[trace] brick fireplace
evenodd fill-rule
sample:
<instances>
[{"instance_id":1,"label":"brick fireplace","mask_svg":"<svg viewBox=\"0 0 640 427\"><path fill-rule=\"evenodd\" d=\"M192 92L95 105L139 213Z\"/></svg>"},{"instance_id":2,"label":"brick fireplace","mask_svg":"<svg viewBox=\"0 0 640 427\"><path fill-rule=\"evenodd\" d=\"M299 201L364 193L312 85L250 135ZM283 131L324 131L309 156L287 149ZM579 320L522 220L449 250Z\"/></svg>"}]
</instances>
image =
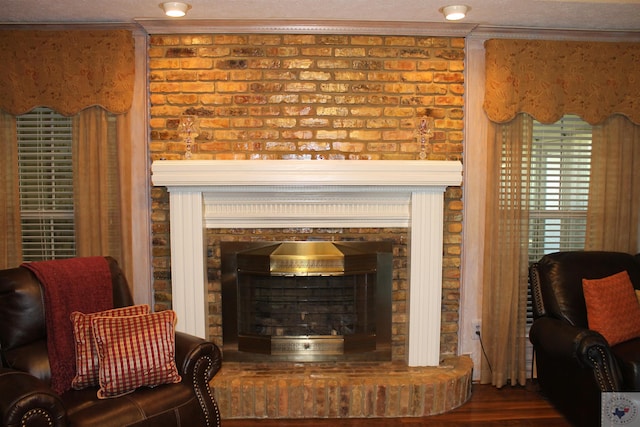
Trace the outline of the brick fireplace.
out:
<instances>
[{"instance_id":1,"label":"brick fireplace","mask_svg":"<svg viewBox=\"0 0 640 427\"><path fill-rule=\"evenodd\" d=\"M210 160L172 161L160 160L153 163L153 183L157 186L166 186L170 194L172 306L180 318L177 329L206 338L207 285L204 230L208 228L299 227L355 226L360 227L408 227L410 231L409 260L409 324L407 362L409 366L437 366L440 362L440 341L442 278L443 196L446 187L461 185L461 163L456 161L219 161Z\"/></svg>"},{"instance_id":2,"label":"brick fireplace","mask_svg":"<svg viewBox=\"0 0 640 427\"><path fill-rule=\"evenodd\" d=\"M298 33L238 34L233 30L207 27L204 34L164 34L150 30L151 158L155 163L153 180L154 284L156 309L173 308L180 312L179 329L192 330L223 345L218 254L221 242L268 239L383 240L394 241L394 265L392 361L342 366L310 363L282 365L225 361L212 383L224 418L418 416L439 413L460 405L470 396L469 359L450 357L458 353L459 282L462 218L461 166L464 116L465 40L458 31L446 37L434 37L430 29L421 27L414 34L368 34L320 34ZM186 146L177 128L182 114L198 115L200 132L192 159L174 166L162 160L183 160ZM421 147L416 138L416 120L425 116L434 118L435 131L426 147L428 162L415 162Z\"/></svg>"},{"instance_id":3,"label":"brick fireplace","mask_svg":"<svg viewBox=\"0 0 640 427\"><path fill-rule=\"evenodd\" d=\"M177 329L205 337L207 329L207 229L284 229L315 227L408 229L408 334L406 356L402 360L341 362L224 361L222 370L210 382L223 418L281 418L420 417L445 412L461 405L470 398L473 364L468 356L440 358L443 251L443 228L444 192L447 186L458 186L461 180L461 163L456 161L315 161L281 160L259 161L162 160L154 162L152 168L154 185L167 187L170 196L172 307L179 314Z\"/></svg>"}]
</instances>

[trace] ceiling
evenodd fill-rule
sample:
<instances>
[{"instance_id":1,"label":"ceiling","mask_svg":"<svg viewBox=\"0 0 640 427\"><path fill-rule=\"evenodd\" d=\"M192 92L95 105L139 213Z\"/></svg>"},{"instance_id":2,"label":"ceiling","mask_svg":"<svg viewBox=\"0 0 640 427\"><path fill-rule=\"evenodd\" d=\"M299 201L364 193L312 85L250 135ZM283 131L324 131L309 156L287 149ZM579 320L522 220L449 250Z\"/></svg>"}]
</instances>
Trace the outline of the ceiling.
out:
<instances>
[{"instance_id":1,"label":"ceiling","mask_svg":"<svg viewBox=\"0 0 640 427\"><path fill-rule=\"evenodd\" d=\"M438 9L449 4L464 4L470 7L467 17L460 22L485 26L593 30L640 31L640 0L409 0L183 0L192 6L185 18L171 18L181 20L211 19L230 20L292 20L307 21L318 20L399 21L441 23L446 22ZM160 4L163 0L57 0L53 1L33 0L0 0L0 23L127 23L148 19L165 19Z\"/></svg>"}]
</instances>

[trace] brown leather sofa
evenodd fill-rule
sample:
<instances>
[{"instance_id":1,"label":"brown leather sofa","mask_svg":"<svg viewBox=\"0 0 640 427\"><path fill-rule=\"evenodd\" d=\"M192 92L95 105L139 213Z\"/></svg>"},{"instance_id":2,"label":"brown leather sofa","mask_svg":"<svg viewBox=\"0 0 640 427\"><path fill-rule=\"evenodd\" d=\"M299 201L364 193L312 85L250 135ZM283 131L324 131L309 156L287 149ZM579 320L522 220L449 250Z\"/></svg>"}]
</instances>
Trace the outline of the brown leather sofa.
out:
<instances>
[{"instance_id":1,"label":"brown leather sofa","mask_svg":"<svg viewBox=\"0 0 640 427\"><path fill-rule=\"evenodd\" d=\"M556 407L560 410L577 426L599 426L601 414L601 392L624 391L640 391L640 338L620 343L611 347L601 334L588 328L587 313L581 279L600 279L627 270L635 289L640 289L640 259L628 253L586 251L581 252L560 252L546 255L530 267L530 284L532 292L534 321L530 331L530 340L534 347L538 381L542 390Z\"/></svg>"},{"instance_id":2,"label":"brown leather sofa","mask_svg":"<svg viewBox=\"0 0 640 427\"><path fill-rule=\"evenodd\" d=\"M161 385L153 388L143 387L129 394L120 397L102 400L97 398L97 387L80 390L70 390L58 396L49 386L50 373L46 341L43 299L41 285L32 272L23 267L0 270L0 408L0 423L4 426L151 426L155 427L172 426L220 426L220 414L208 383L221 367L221 352L215 344L177 331L175 339L176 364L182 379L181 383ZM115 307L133 305L132 297L126 280L115 260L107 256L113 284L113 299Z\"/></svg>"}]
</instances>

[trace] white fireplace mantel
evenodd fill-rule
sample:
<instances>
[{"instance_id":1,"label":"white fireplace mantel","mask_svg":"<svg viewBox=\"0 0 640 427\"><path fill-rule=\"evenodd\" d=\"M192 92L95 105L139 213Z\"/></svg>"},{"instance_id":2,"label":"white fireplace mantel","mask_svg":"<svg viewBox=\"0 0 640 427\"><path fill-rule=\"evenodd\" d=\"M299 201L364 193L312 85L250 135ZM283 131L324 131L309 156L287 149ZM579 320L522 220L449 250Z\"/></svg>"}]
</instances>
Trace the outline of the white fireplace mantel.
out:
<instances>
[{"instance_id":1,"label":"white fireplace mantel","mask_svg":"<svg viewBox=\"0 0 640 427\"><path fill-rule=\"evenodd\" d=\"M158 160L152 164L152 178L154 186L166 186L170 195L172 306L179 318L177 329L202 337L207 337L207 292L205 228L365 227L406 227L410 228L409 271L409 329L408 360L409 366L435 366L439 365L441 316L443 228L443 193L447 186L460 186L462 179L462 164L456 161L309 161L287 160L258 161L210 160Z\"/></svg>"}]
</instances>

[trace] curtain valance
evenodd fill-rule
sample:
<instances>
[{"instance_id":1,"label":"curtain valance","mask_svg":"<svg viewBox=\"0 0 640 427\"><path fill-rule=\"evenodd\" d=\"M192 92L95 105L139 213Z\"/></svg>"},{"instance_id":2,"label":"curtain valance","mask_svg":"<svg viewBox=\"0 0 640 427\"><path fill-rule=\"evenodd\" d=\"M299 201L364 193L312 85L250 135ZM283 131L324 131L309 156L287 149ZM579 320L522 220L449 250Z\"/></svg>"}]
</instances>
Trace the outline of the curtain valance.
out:
<instances>
[{"instance_id":1,"label":"curtain valance","mask_svg":"<svg viewBox=\"0 0 640 427\"><path fill-rule=\"evenodd\" d=\"M615 114L625 115L636 124L640 124L640 49L640 43L589 42L495 39L486 41L486 85L484 108L490 120L499 123L509 122L519 113L527 113L543 123L554 123L566 114L577 114L592 125L600 123L606 118Z\"/></svg>"},{"instance_id":2,"label":"curtain valance","mask_svg":"<svg viewBox=\"0 0 640 427\"><path fill-rule=\"evenodd\" d=\"M113 113L124 113L130 109L133 93L135 66L134 40L129 30L78 30L56 31L7 30L0 32L0 61L3 70L0 74L0 109L14 115L24 114L37 106L46 106L66 115L73 115L85 108L97 105Z\"/></svg>"}]
</instances>

